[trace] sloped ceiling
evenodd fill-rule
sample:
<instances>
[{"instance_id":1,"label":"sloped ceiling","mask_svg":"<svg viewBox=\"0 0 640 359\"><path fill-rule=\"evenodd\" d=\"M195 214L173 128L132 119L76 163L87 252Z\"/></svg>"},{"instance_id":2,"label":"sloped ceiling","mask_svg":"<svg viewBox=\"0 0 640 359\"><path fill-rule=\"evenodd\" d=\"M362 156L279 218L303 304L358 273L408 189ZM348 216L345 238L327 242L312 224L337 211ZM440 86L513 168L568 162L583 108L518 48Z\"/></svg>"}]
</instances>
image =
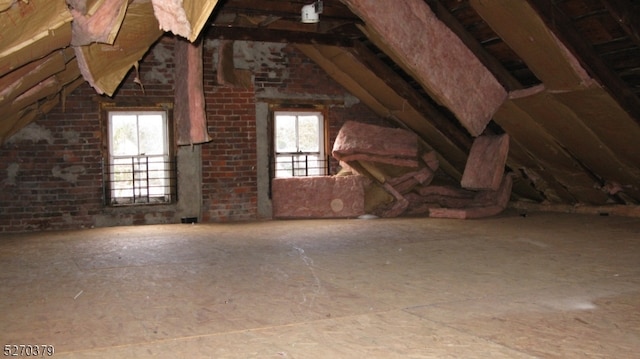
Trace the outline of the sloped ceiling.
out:
<instances>
[{"instance_id":1,"label":"sloped ceiling","mask_svg":"<svg viewBox=\"0 0 640 359\"><path fill-rule=\"evenodd\" d=\"M313 0L183 0L0 0L0 142L65 99L65 95L87 80L100 93L111 95L125 76L163 31L171 31L193 41L198 35L235 40L291 42L376 113L418 133L424 146L438 151L444 172L460 180L470 146L478 135L506 132L512 138L507 168L516 175L513 197L540 202L572 204L638 204L640 198L640 3L632 0L423 0L389 1L363 0L324 0L319 24L301 24L300 9ZM115 46L123 56L104 58Z\"/></svg>"}]
</instances>

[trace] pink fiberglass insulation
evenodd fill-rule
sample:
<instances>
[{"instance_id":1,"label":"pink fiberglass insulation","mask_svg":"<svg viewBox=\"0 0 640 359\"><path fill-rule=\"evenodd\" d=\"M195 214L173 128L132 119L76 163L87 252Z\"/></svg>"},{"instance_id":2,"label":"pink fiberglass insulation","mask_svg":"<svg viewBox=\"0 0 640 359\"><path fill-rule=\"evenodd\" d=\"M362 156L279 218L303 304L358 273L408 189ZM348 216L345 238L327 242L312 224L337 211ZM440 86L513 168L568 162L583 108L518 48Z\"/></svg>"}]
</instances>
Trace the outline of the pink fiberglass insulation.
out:
<instances>
[{"instance_id":1,"label":"pink fiberglass insulation","mask_svg":"<svg viewBox=\"0 0 640 359\"><path fill-rule=\"evenodd\" d=\"M383 127L350 121L347 121L340 130L334 143L332 154L336 159L345 161L356 160L363 160L395 164L402 166L417 167L418 164L417 159L418 147L417 136L413 133L403 129Z\"/></svg>"},{"instance_id":2,"label":"pink fiberglass insulation","mask_svg":"<svg viewBox=\"0 0 640 359\"><path fill-rule=\"evenodd\" d=\"M177 39L175 43L175 72L176 76L175 85L175 101L174 110L177 132L177 141L178 145L190 145L208 142L211 140L207 130L203 81L202 46L202 42L198 41L196 44L188 42L186 39Z\"/></svg>"},{"instance_id":3,"label":"pink fiberglass insulation","mask_svg":"<svg viewBox=\"0 0 640 359\"><path fill-rule=\"evenodd\" d=\"M171 32L188 39L191 37L192 28L184 8L183 5L183 0L152 0L154 14L162 30Z\"/></svg>"},{"instance_id":4,"label":"pink fiberglass insulation","mask_svg":"<svg viewBox=\"0 0 640 359\"><path fill-rule=\"evenodd\" d=\"M367 27L375 31L387 48L396 53L402 64L440 102L451 110L472 136L480 135L496 111L506 98L507 94L504 88L490 72L448 27L435 16L424 0L382 1L376 0L341 0L366 23Z\"/></svg>"},{"instance_id":5,"label":"pink fiberglass insulation","mask_svg":"<svg viewBox=\"0 0 640 359\"><path fill-rule=\"evenodd\" d=\"M349 176L329 176L309 177L275 178L272 183L273 203L273 218L341 218L356 217L364 214L364 177L357 175Z\"/></svg>"},{"instance_id":6,"label":"pink fiberglass insulation","mask_svg":"<svg viewBox=\"0 0 640 359\"><path fill-rule=\"evenodd\" d=\"M500 187L505 168L509 147L509 134L503 134L501 135L483 135L476 138L471 148L461 181L461 187L473 190L496 190Z\"/></svg>"},{"instance_id":7,"label":"pink fiberglass insulation","mask_svg":"<svg viewBox=\"0 0 640 359\"><path fill-rule=\"evenodd\" d=\"M112 44L121 26L127 6L127 0L106 0L94 14L89 15L81 11L86 7L85 4L80 4L79 9L73 8L69 9L73 17L72 28L72 35L71 46L78 46L87 45L94 42L99 42Z\"/></svg>"}]
</instances>

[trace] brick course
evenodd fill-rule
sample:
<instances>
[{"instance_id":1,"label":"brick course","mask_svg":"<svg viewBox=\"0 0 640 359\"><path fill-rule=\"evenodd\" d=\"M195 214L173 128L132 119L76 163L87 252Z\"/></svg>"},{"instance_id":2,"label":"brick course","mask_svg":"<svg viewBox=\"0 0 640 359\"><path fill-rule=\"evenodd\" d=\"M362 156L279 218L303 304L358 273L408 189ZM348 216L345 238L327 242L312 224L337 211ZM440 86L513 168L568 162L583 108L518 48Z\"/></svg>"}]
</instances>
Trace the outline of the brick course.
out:
<instances>
[{"instance_id":1,"label":"brick course","mask_svg":"<svg viewBox=\"0 0 640 359\"><path fill-rule=\"evenodd\" d=\"M68 229L118 224L139 224L176 222L176 206L162 205L113 208L104 206L102 182L102 128L99 116L99 97L87 83L79 87L49 113L0 146L0 232L13 232ZM213 141L202 145L202 222L253 220L257 217L256 92L269 87L282 94L301 95L344 96L346 91L311 61L292 46L275 46L267 62L253 64L254 87L245 89L217 85L214 60L217 56L217 49L205 45L204 54L204 83L208 129ZM135 72L130 73L116 92L113 101L122 98L173 97L173 37L166 36L141 60L139 73L144 89L134 82ZM378 124L385 123L364 105L357 103L350 107L332 106L327 111L330 121L329 130L331 145L341 125L349 119Z\"/></svg>"}]
</instances>

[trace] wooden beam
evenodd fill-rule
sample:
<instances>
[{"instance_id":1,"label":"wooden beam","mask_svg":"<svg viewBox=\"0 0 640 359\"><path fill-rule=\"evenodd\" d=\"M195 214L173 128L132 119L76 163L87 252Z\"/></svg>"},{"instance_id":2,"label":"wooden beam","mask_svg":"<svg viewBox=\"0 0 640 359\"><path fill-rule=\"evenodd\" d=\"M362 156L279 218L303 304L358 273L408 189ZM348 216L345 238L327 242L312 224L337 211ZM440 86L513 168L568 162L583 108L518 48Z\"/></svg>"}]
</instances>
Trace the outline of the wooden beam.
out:
<instances>
[{"instance_id":1,"label":"wooden beam","mask_svg":"<svg viewBox=\"0 0 640 359\"><path fill-rule=\"evenodd\" d=\"M432 104L421 95L410 85L363 44L355 40L353 48L346 50L353 54L358 60L373 72L401 97L408 101L408 104L420 112L440 131L465 152L469 150L472 142L471 138L465 131L461 129Z\"/></svg>"},{"instance_id":2,"label":"wooden beam","mask_svg":"<svg viewBox=\"0 0 640 359\"><path fill-rule=\"evenodd\" d=\"M544 84L547 89L557 91L563 91L581 89L593 82L592 79L574 57L549 29L543 20L529 4L521 1L503 0L469 0L469 3L478 14L507 45L526 63L529 68Z\"/></svg>"},{"instance_id":3,"label":"wooden beam","mask_svg":"<svg viewBox=\"0 0 640 359\"><path fill-rule=\"evenodd\" d=\"M29 89L45 79L65 69L66 64L62 51L57 51L42 59L31 62L0 78L0 108L11 102L17 97Z\"/></svg>"},{"instance_id":4,"label":"wooden beam","mask_svg":"<svg viewBox=\"0 0 640 359\"><path fill-rule=\"evenodd\" d=\"M0 47L0 77L29 62L46 56L52 52L68 46L71 40L71 22L73 18L65 1L33 0L26 3L19 3L0 13L0 32L2 49Z\"/></svg>"},{"instance_id":5,"label":"wooden beam","mask_svg":"<svg viewBox=\"0 0 640 359\"><path fill-rule=\"evenodd\" d=\"M634 5L628 0L601 0L602 3L624 30L632 41L638 46L640 46L640 13L638 5ZM636 0L635 4L637 4Z\"/></svg>"},{"instance_id":6,"label":"wooden beam","mask_svg":"<svg viewBox=\"0 0 640 359\"><path fill-rule=\"evenodd\" d=\"M545 91L527 96L511 99L517 106L525 111L544 131L550 135L583 167L585 172L595 174L599 186L604 186L608 182L620 183L627 194L640 202L640 191L635 184L640 183L640 159L630 154L636 152L633 148L637 148L637 139L640 135L640 129L601 88L559 93L549 93ZM617 132L614 136L608 128L615 128Z\"/></svg>"},{"instance_id":7,"label":"wooden beam","mask_svg":"<svg viewBox=\"0 0 640 359\"><path fill-rule=\"evenodd\" d=\"M229 0L220 6L220 12L229 13L233 12L238 13L252 14L273 15L301 19L301 9L304 4L312 2L311 0L302 2L298 1L267 1L245 0ZM322 22L325 19L337 19L358 21L358 19L354 14L350 12L348 8L340 2L334 1L329 2L325 1L322 14L320 16Z\"/></svg>"},{"instance_id":8,"label":"wooden beam","mask_svg":"<svg viewBox=\"0 0 640 359\"><path fill-rule=\"evenodd\" d=\"M538 165L544 172L548 172L553 180L557 182L575 198L574 202L564 197L565 202L584 203L600 205L606 203L609 198L607 194L597 188L597 180L584 170L578 161L542 127L536 122L526 110L521 107L517 101L510 99L503 104L494 117L495 121L510 135L511 139L520 144L535 160ZM553 181L548 183L553 186ZM532 168L537 172L537 168Z\"/></svg>"},{"instance_id":9,"label":"wooden beam","mask_svg":"<svg viewBox=\"0 0 640 359\"><path fill-rule=\"evenodd\" d=\"M305 44L315 44L345 47L349 47L353 46L353 40L340 36L310 32L304 32L280 30L272 30L260 28L212 25L207 31L206 38L233 40L258 41L280 43Z\"/></svg>"},{"instance_id":10,"label":"wooden beam","mask_svg":"<svg viewBox=\"0 0 640 359\"><path fill-rule=\"evenodd\" d=\"M466 152L462 150L430 123L427 119L384 83L382 79L361 63L353 53L348 52L344 49L319 45L314 46L308 45L297 45L299 49L326 71L328 75L368 106L378 115L395 121L418 134L425 149L447 154L447 158L440 156L440 167L452 177L457 179L461 178L462 172L466 158Z\"/></svg>"},{"instance_id":11,"label":"wooden beam","mask_svg":"<svg viewBox=\"0 0 640 359\"><path fill-rule=\"evenodd\" d=\"M540 15L547 25L560 39L581 62L584 67L605 87L612 97L616 99L622 108L630 114L636 122L640 124L640 99L624 81L614 72L611 69L588 42L573 25L572 19L561 10L556 4L554 0L527 0L531 5Z\"/></svg>"}]
</instances>

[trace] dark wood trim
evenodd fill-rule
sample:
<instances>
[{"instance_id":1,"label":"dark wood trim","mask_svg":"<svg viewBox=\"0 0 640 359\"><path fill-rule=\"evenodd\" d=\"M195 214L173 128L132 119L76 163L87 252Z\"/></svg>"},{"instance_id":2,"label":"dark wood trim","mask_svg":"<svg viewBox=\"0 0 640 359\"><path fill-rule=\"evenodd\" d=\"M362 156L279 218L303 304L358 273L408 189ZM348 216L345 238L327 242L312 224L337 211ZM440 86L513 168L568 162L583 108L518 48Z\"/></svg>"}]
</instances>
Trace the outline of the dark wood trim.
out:
<instances>
[{"instance_id":1,"label":"dark wood trim","mask_svg":"<svg viewBox=\"0 0 640 359\"><path fill-rule=\"evenodd\" d=\"M210 39L220 39L269 42L280 43L303 44L316 44L349 47L353 46L353 41L343 36L310 32L305 32L281 30L271 30L262 28L258 28L231 26L223 26L213 25L206 31L206 37Z\"/></svg>"},{"instance_id":2,"label":"dark wood trim","mask_svg":"<svg viewBox=\"0 0 640 359\"><path fill-rule=\"evenodd\" d=\"M640 12L638 12L638 6L634 7L629 0L601 0L606 9L610 12L611 16L616 20L634 43L638 46L640 46Z\"/></svg>"}]
</instances>

